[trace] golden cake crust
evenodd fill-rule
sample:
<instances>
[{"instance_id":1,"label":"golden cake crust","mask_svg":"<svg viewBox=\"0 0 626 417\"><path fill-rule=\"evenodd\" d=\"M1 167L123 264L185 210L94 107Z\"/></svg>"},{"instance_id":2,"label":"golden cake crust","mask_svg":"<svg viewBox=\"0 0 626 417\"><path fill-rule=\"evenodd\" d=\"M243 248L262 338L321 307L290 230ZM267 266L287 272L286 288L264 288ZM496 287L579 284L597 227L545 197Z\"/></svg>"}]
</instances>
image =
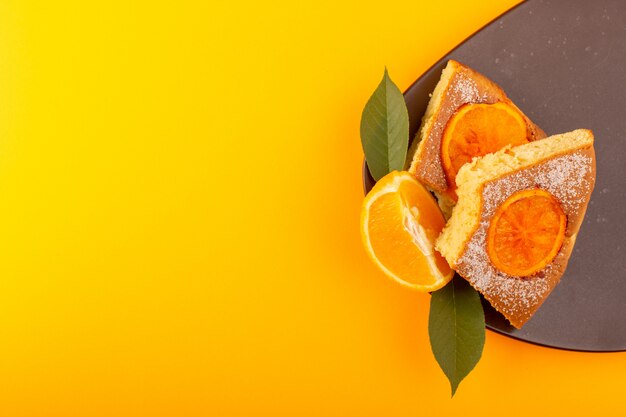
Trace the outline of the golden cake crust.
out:
<instances>
[{"instance_id":1,"label":"golden cake crust","mask_svg":"<svg viewBox=\"0 0 626 417\"><path fill-rule=\"evenodd\" d=\"M521 328L534 314L558 283L566 268L594 186L596 170L593 144L588 145L556 155L526 167L500 176L486 182L479 188L480 198L480 221L464 243L464 249L453 263L456 271L467 280L500 312L517 328ZM515 192L535 188L541 188L551 193L559 202L568 219L563 245L552 262L536 274L529 277L514 277L497 270L492 264L486 251L486 238L489 225L498 207Z\"/></svg>"},{"instance_id":2,"label":"golden cake crust","mask_svg":"<svg viewBox=\"0 0 626 417\"><path fill-rule=\"evenodd\" d=\"M409 155L413 155L409 168L410 172L431 189L439 194L446 194L449 187L441 160L441 144L444 128L454 113L463 105L469 103L474 104L504 102L516 108L524 118L528 131L528 136L531 141L544 138L545 133L517 108L498 85L479 73L456 61L450 60L443 72L442 76L433 93L417 135L410 148Z\"/></svg>"}]
</instances>

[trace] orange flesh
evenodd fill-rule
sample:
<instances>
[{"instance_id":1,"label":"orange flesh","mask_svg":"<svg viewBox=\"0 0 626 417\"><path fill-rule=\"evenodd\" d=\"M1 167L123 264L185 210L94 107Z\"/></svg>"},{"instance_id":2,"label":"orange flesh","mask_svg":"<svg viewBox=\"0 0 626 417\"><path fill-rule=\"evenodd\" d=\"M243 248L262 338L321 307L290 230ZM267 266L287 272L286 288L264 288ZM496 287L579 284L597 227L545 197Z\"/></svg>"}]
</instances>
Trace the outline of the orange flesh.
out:
<instances>
[{"instance_id":1,"label":"orange flesh","mask_svg":"<svg viewBox=\"0 0 626 417\"><path fill-rule=\"evenodd\" d=\"M368 225L370 241L378 260L397 276L403 277L408 283L431 284L423 281L428 276L429 266L427 261L417 245L410 230L412 222L419 223L423 228L430 242L434 241L445 225L445 221L432 197L423 187L407 183L401 186L397 193L391 193L380 196L373 204L370 209L370 218L385 218L385 222L372 222ZM438 269L445 275L450 274L450 268L447 261L436 251L434 257ZM419 207L419 212L409 209L412 207Z\"/></svg>"},{"instance_id":2,"label":"orange flesh","mask_svg":"<svg viewBox=\"0 0 626 417\"><path fill-rule=\"evenodd\" d=\"M450 191L451 196L456 199L455 191L457 187L455 181L459 169L475 157L498 151L507 145L520 145L528 142L528 135L526 123L518 110L509 104L499 102L494 104L468 104L461 106L448 122L444 131L441 148L442 163Z\"/></svg>"},{"instance_id":3,"label":"orange flesh","mask_svg":"<svg viewBox=\"0 0 626 417\"><path fill-rule=\"evenodd\" d=\"M529 276L539 271L547 266L559 252L564 240L566 225L566 216L557 200L549 192L539 189L532 189L517 192L508 198L497 210L488 229L487 244L487 251L493 265L502 272L514 276L522 277Z\"/></svg>"}]
</instances>

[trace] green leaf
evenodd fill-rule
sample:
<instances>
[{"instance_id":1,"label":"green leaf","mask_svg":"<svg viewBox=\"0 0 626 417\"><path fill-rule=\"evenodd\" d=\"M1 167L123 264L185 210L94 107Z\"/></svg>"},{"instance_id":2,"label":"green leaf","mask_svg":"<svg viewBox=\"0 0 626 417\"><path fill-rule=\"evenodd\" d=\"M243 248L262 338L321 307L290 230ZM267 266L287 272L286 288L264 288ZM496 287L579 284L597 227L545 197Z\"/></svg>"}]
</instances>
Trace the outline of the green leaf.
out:
<instances>
[{"instance_id":1,"label":"green leaf","mask_svg":"<svg viewBox=\"0 0 626 417\"><path fill-rule=\"evenodd\" d=\"M360 131L362 145L369 170L373 178L377 181L391 171L404 169L408 145L408 132L409 128L408 113L403 94L390 78L386 69L382 80L368 101L363 111L361 120Z\"/></svg>"},{"instance_id":2,"label":"green leaf","mask_svg":"<svg viewBox=\"0 0 626 417\"><path fill-rule=\"evenodd\" d=\"M429 325L428 325L431 347L437 361L450 382L453 397L462 380L468 375L478 362L482 354L485 338L485 326L484 313L478 293L467 281L457 275L446 286L432 294L430 306Z\"/></svg>"}]
</instances>

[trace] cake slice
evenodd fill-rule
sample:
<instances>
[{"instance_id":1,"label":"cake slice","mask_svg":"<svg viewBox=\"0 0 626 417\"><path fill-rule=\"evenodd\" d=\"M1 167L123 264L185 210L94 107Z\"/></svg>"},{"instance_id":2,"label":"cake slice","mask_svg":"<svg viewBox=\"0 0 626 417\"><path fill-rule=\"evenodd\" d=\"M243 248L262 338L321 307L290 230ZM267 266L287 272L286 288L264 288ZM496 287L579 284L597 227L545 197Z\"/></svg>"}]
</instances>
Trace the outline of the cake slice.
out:
<instances>
[{"instance_id":1,"label":"cake slice","mask_svg":"<svg viewBox=\"0 0 626 417\"><path fill-rule=\"evenodd\" d=\"M496 151L506 144L519 144L545 137L545 133L538 127L516 107L499 86L484 76L457 61L450 60L443 71L440 79L433 92L417 135L409 150L408 169L419 180L435 193L445 214L449 215L450 210L456 198L454 192L455 186L454 173L464 162L470 162L473 156L479 156ZM483 139L483 143L474 143L464 149L466 154L451 163L457 167L447 167L442 157L442 142L451 122L461 112L465 113L469 110L468 105L479 105L473 117L465 117L466 135L476 133L476 126L471 126L471 119L480 126L479 139ZM522 136L517 142L513 141L515 135L508 130L497 130L508 123L500 118L494 118L492 114L502 114L514 128L521 124ZM463 138L472 142L475 138ZM489 108L498 103L497 108ZM464 134L457 131L457 136Z\"/></svg>"},{"instance_id":2,"label":"cake slice","mask_svg":"<svg viewBox=\"0 0 626 417\"><path fill-rule=\"evenodd\" d=\"M436 242L436 247L456 271L473 285L515 328L521 328L534 314L558 283L566 268L595 183L595 158L592 132L588 130L576 130L519 146L506 148L479 158L461 168L457 176L458 202L449 221Z\"/></svg>"}]
</instances>

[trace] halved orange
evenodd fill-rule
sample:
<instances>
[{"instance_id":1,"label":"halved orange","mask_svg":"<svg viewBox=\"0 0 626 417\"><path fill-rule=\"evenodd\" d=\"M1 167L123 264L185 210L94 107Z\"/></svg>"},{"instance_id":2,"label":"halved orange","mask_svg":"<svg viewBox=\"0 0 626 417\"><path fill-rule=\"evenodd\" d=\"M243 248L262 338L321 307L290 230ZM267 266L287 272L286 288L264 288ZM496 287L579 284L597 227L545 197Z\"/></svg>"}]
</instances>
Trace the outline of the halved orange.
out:
<instances>
[{"instance_id":1,"label":"halved orange","mask_svg":"<svg viewBox=\"0 0 626 417\"><path fill-rule=\"evenodd\" d=\"M567 219L557 199L547 191L540 189L521 190L513 194L496 210L488 230L487 241L487 251L492 263L496 268L509 275L521 277L529 276L539 271L548 265L558 253L564 241Z\"/></svg>"},{"instance_id":2,"label":"halved orange","mask_svg":"<svg viewBox=\"0 0 626 417\"><path fill-rule=\"evenodd\" d=\"M394 171L379 180L364 200L361 213L361 235L367 253L372 260L385 274L401 284L424 292L437 290L450 281L454 273L446 261L434 248L434 243L446 222L433 196L410 173Z\"/></svg>"},{"instance_id":3,"label":"halved orange","mask_svg":"<svg viewBox=\"0 0 626 417\"><path fill-rule=\"evenodd\" d=\"M441 147L441 155L442 163L452 195L456 198L454 191L456 187L455 179L460 168L477 156L483 156L489 153L495 152L507 145L520 145L528 142L528 135L526 122L518 110L513 106L503 102L491 104L466 104L460 107L448 122L444 130Z\"/></svg>"}]
</instances>

